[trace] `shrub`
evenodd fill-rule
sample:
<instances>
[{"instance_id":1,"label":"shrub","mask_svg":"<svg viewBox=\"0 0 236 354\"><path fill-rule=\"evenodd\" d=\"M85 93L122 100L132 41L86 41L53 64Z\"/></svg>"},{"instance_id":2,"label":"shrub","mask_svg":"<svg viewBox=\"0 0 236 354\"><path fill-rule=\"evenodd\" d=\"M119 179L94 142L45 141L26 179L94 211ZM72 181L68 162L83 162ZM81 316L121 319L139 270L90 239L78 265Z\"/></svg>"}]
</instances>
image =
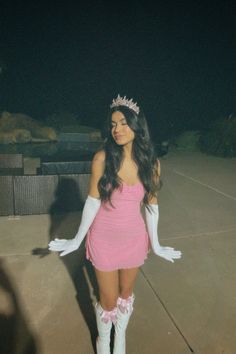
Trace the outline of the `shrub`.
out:
<instances>
[{"instance_id":1,"label":"shrub","mask_svg":"<svg viewBox=\"0 0 236 354\"><path fill-rule=\"evenodd\" d=\"M184 131L184 132L180 134L171 140L171 145L180 150L190 151L194 151L199 150L199 138L200 136L199 131Z\"/></svg>"},{"instance_id":2,"label":"shrub","mask_svg":"<svg viewBox=\"0 0 236 354\"><path fill-rule=\"evenodd\" d=\"M210 129L206 132L201 135L200 140L200 145L201 151L212 154L218 156L228 157L232 157L236 156L236 117L232 116L232 115L225 119L217 120L211 124Z\"/></svg>"}]
</instances>

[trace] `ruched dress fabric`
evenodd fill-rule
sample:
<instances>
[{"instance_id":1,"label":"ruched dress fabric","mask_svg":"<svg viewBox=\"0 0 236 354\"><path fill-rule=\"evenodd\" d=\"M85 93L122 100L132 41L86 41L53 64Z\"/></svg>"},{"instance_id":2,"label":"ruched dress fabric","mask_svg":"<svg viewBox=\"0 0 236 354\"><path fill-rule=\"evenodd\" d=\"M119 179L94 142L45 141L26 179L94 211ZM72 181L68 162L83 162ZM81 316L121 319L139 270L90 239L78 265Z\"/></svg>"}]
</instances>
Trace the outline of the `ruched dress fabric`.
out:
<instances>
[{"instance_id":1,"label":"ruched dress fabric","mask_svg":"<svg viewBox=\"0 0 236 354\"><path fill-rule=\"evenodd\" d=\"M105 271L111 271L119 269L127 269L141 266L146 258L149 248L149 240L145 224L141 212L141 203L145 192L141 182L134 185L128 185L124 183L117 189L113 191L111 199L113 207L107 202L102 204L88 232L86 242L86 256L98 270Z\"/></svg>"}]
</instances>

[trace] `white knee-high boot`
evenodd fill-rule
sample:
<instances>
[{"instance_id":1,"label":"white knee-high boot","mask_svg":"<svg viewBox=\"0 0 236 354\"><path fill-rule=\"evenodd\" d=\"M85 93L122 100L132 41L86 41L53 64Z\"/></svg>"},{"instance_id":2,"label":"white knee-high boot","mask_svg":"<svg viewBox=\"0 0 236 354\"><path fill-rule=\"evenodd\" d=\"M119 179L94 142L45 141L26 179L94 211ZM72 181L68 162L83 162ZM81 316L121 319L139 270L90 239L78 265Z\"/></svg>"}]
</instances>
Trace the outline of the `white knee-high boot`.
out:
<instances>
[{"instance_id":1,"label":"white knee-high boot","mask_svg":"<svg viewBox=\"0 0 236 354\"><path fill-rule=\"evenodd\" d=\"M98 333L98 336L96 344L97 350L97 354L110 354L110 336L111 332L112 324L116 322L116 316L117 310L116 308L111 311L107 311L103 309L99 303L98 302L95 306L96 317Z\"/></svg>"},{"instance_id":2,"label":"white knee-high boot","mask_svg":"<svg viewBox=\"0 0 236 354\"><path fill-rule=\"evenodd\" d=\"M128 299L123 299L119 297L117 303L117 320L115 326L115 332L114 349L113 354L125 354L126 352L126 340L125 335L129 320L131 315L133 311L134 295L130 295Z\"/></svg>"}]
</instances>

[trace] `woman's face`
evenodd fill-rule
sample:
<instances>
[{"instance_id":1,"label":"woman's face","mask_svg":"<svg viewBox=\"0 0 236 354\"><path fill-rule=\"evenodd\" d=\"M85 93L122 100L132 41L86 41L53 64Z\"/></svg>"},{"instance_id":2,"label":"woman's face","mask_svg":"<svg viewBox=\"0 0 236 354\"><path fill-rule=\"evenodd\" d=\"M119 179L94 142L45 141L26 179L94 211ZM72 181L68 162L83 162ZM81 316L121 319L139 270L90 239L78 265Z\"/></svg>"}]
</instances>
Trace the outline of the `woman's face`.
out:
<instances>
[{"instance_id":1,"label":"woman's face","mask_svg":"<svg viewBox=\"0 0 236 354\"><path fill-rule=\"evenodd\" d=\"M112 128L111 131L113 138L118 145L123 145L132 144L132 143L134 139L135 135L133 131L128 125L125 117L122 112L117 111L112 114L111 123Z\"/></svg>"}]
</instances>

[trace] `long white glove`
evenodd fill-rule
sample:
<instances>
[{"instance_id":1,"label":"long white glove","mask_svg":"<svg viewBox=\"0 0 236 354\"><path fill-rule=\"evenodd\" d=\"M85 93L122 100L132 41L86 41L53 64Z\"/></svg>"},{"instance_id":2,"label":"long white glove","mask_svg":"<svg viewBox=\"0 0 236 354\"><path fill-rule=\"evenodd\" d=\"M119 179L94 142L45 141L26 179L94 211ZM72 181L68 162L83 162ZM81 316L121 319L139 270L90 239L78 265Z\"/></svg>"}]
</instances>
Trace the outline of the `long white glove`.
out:
<instances>
[{"instance_id":1,"label":"long white glove","mask_svg":"<svg viewBox=\"0 0 236 354\"><path fill-rule=\"evenodd\" d=\"M159 209L157 204L149 204L150 209L150 213L147 207L145 207L145 214L148 233L150 240L153 252L157 255L171 262L174 262L174 259L178 259L181 258L182 253L179 251L174 250L174 248L170 247L164 247L160 246L158 238L158 229L159 213Z\"/></svg>"},{"instance_id":2,"label":"long white glove","mask_svg":"<svg viewBox=\"0 0 236 354\"><path fill-rule=\"evenodd\" d=\"M89 229L99 209L101 204L101 200L88 196L85 203L82 214L81 222L77 233L74 238L69 240L56 238L55 240L50 242L48 246L49 246L49 250L58 252L63 251L59 256L63 256L76 250L79 248Z\"/></svg>"}]
</instances>

